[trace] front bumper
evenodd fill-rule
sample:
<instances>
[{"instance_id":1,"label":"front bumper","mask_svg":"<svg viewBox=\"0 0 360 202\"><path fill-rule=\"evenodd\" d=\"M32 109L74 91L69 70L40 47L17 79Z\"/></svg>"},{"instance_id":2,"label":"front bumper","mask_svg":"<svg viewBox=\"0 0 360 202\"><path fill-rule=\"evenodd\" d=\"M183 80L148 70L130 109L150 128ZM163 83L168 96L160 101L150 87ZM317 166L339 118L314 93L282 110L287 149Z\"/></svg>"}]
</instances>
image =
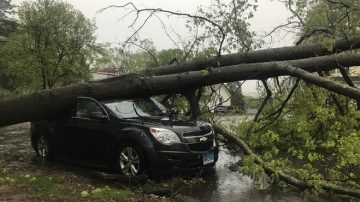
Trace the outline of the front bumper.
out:
<instances>
[{"instance_id":1,"label":"front bumper","mask_svg":"<svg viewBox=\"0 0 360 202\"><path fill-rule=\"evenodd\" d=\"M217 146L215 146L210 149L206 151L167 151L161 150L155 152L157 158L151 159L151 164L153 165L152 174L158 177L164 177L169 175L178 174L188 171L212 167L214 166L218 159L218 155L219 151ZM212 152L214 156L214 162L206 164L204 164L203 155L210 152Z\"/></svg>"}]
</instances>

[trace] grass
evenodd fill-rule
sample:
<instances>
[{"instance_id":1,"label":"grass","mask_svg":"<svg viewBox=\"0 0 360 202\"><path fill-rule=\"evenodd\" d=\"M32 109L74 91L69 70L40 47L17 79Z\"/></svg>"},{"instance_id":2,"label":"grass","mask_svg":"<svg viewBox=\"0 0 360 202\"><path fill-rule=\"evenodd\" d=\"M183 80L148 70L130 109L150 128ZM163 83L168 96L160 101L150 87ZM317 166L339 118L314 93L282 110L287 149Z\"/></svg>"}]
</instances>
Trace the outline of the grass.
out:
<instances>
[{"instance_id":1,"label":"grass","mask_svg":"<svg viewBox=\"0 0 360 202\"><path fill-rule=\"evenodd\" d=\"M60 175L44 176L19 175L17 175L10 177L0 178L0 182L13 186L15 186L19 188L23 188L37 197L53 197L57 198L57 196L61 196L60 192L60 188L63 183L64 183L65 177Z\"/></svg>"},{"instance_id":2,"label":"grass","mask_svg":"<svg viewBox=\"0 0 360 202\"><path fill-rule=\"evenodd\" d=\"M110 186L105 186L103 187L90 187L90 190L88 191L82 191L81 194L82 198L85 198L92 199L92 201L126 201L130 200L130 199L133 194L130 190L126 189L115 189L108 187Z\"/></svg>"},{"instance_id":3,"label":"grass","mask_svg":"<svg viewBox=\"0 0 360 202\"><path fill-rule=\"evenodd\" d=\"M65 175L42 175L32 176L28 174L19 174L15 175L5 176L0 177L0 184L6 184L18 190L22 190L29 194L32 197L30 198L48 201L80 201L84 200L97 201L101 202L102 201L129 201L133 195L132 191L128 189L123 189L111 188L108 186L91 186L87 184L70 182Z\"/></svg>"}]
</instances>

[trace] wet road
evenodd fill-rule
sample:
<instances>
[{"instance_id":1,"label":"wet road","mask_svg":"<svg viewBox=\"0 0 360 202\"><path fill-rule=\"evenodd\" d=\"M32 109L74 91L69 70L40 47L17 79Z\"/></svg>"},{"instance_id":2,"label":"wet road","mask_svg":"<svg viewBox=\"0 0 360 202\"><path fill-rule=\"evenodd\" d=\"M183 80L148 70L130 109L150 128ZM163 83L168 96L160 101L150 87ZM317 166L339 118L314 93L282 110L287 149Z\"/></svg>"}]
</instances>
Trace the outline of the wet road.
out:
<instances>
[{"instance_id":1,"label":"wet road","mask_svg":"<svg viewBox=\"0 0 360 202\"><path fill-rule=\"evenodd\" d=\"M30 141L29 133L29 129L30 125L26 123L27 124L22 124L6 127L0 128L0 153L1 157L0 160L4 160L6 158L10 158L10 160L14 160L23 161L28 160L31 156L35 155L32 152Z\"/></svg>"}]
</instances>

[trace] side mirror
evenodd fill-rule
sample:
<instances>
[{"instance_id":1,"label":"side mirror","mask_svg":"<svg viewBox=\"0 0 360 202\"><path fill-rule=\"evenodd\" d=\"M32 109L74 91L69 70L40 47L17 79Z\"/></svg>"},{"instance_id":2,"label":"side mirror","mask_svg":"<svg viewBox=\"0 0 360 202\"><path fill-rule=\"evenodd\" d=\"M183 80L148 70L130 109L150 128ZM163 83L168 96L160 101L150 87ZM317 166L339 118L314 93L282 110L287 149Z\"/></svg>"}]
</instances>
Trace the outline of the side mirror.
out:
<instances>
[{"instance_id":1,"label":"side mirror","mask_svg":"<svg viewBox=\"0 0 360 202\"><path fill-rule=\"evenodd\" d=\"M108 120L108 117L102 113L100 112L91 112L90 117L91 119L100 120Z\"/></svg>"}]
</instances>

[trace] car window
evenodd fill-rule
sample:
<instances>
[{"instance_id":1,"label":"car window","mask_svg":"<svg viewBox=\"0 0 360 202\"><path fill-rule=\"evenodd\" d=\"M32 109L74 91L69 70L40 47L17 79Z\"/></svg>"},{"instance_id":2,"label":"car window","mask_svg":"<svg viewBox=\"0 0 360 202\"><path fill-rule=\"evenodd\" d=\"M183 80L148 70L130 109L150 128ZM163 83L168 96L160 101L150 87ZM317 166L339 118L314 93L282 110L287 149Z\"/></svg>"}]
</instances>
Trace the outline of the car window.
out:
<instances>
[{"instance_id":1,"label":"car window","mask_svg":"<svg viewBox=\"0 0 360 202\"><path fill-rule=\"evenodd\" d=\"M105 114L103 110L99 105L99 104L92 100L88 99L78 99L77 107L76 112L76 117L86 118L90 118L90 114L94 112L96 112L101 113L105 115Z\"/></svg>"},{"instance_id":2,"label":"car window","mask_svg":"<svg viewBox=\"0 0 360 202\"><path fill-rule=\"evenodd\" d=\"M128 118L143 117L160 116L164 115L167 111L165 107L153 99L135 99L133 100L114 100L110 102L105 103L105 106L108 107L113 114L120 118Z\"/></svg>"}]
</instances>

